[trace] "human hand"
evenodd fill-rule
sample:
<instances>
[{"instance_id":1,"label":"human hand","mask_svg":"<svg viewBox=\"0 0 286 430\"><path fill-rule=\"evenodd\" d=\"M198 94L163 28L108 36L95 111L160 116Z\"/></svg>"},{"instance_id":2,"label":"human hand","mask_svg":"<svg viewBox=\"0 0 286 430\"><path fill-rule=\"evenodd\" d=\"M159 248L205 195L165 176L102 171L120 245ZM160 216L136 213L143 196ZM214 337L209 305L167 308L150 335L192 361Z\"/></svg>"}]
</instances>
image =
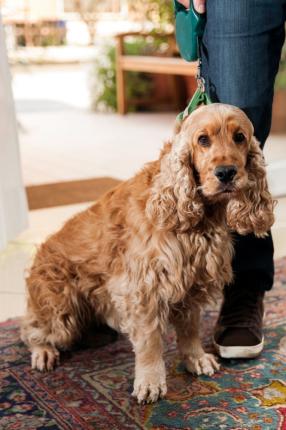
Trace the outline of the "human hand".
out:
<instances>
[{"instance_id":1,"label":"human hand","mask_svg":"<svg viewBox=\"0 0 286 430\"><path fill-rule=\"evenodd\" d=\"M194 7L197 12L200 13L205 13L206 9L206 0L193 0ZM179 2L180 3L188 9L190 8L190 0L178 0Z\"/></svg>"}]
</instances>

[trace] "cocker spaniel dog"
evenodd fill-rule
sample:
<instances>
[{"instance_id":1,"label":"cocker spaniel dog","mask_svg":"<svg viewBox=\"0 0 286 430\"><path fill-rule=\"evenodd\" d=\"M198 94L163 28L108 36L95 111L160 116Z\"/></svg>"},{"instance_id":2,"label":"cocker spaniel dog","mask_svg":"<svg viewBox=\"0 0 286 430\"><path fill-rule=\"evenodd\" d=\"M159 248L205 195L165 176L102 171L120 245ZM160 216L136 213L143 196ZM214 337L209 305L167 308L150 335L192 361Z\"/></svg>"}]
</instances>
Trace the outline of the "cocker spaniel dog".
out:
<instances>
[{"instance_id":1,"label":"cocker spaniel dog","mask_svg":"<svg viewBox=\"0 0 286 430\"><path fill-rule=\"evenodd\" d=\"M253 134L253 126L245 114L238 108L222 104L212 104L198 109L177 126L173 140L165 145L158 160L149 163L136 175L110 191L88 209L69 220L60 231L50 237L39 249L27 280L28 290L28 303L27 314L22 323L22 339L29 346L32 356L32 369L52 370L59 360L59 351L69 348L85 331L90 319L94 317L128 336L135 352L135 378L133 395L141 402L153 402L166 394L166 374L163 356L163 336L170 322L175 327L178 347L188 370L193 373L212 375L219 367L215 357L203 350L199 336L200 312L203 306L217 295L232 279L231 263L233 252L231 232L235 231L243 235L253 232L256 236L265 236L273 223L273 202L267 187L266 175L262 152Z\"/></svg>"}]
</instances>

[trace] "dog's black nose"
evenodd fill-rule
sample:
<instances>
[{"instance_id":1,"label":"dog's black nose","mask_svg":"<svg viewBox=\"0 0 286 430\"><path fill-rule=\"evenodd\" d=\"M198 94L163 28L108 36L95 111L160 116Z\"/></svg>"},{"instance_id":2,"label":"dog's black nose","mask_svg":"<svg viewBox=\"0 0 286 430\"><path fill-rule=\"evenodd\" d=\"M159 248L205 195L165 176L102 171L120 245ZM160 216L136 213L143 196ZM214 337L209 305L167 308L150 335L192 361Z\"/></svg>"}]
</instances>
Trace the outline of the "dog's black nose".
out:
<instances>
[{"instance_id":1,"label":"dog's black nose","mask_svg":"<svg viewBox=\"0 0 286 430\"><path fill-rule=\"evenodd\" d=\"M220 182L225 183L231 182L235 176L237 172L237 168L233 165L228 165L224 166L217 166L214 172L215 176L219 179Z\"/></svg>"}]
</instances>

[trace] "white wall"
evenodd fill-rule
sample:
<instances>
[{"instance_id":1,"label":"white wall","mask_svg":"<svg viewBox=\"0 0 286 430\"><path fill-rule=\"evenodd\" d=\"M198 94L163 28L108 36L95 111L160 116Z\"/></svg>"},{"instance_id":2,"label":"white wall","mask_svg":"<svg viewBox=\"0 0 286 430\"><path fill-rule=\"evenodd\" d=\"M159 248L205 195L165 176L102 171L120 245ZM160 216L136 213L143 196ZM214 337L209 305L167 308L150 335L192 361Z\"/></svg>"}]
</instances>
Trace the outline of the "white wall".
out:
<instances>
[{"instance_id":1,"label":"white wall","mask_svg":"<svg viewBox=\"0 0 286 430\"><path fill-rule=\"evenodd\" d=\"M11 82L4 40L4 34L0 14L0 251L4 249L8 242L16 237L27 225L27 216L28 212L27 207L26 197L22 181L20 163L19 150L14 102L12 97Z\"/></svg>"}]
</instances>

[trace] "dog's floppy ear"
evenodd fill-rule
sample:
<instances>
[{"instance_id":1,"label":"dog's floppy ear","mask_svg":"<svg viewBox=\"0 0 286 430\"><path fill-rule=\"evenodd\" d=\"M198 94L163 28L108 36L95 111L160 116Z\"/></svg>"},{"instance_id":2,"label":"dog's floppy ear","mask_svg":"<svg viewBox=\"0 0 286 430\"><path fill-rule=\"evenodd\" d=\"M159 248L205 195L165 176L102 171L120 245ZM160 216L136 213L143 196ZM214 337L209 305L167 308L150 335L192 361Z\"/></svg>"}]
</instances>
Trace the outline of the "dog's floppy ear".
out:
<instances>
[{"instance_id":1,"label":"dog's floppy ear","mask_svg":"<svg viewBox=\"0 0 286 430\"><path fill-rule=\"evenodd\" d=\"M274 222L274 213L273 215L274 202L268 189L265 165L263 154L256 139L253 137L250 144L246 168L248 173L248 186L241 192L237 198L230 200L227 207L227 222L229 227L240 234L245 235L252 232L259 237L265 236Z\"/></svg>"},{"instance_id":2,"label":"dog's floppy ear","mask_svg":"<svg viewBox=\"0 0 286 430\"><path fill-rule=\"evenodd\" d=\"M187 140L183 133L179 133L175 138L169 153L162 158L160 171L155 180L151 190L151 194L147 202L146 213L148 217L159 229L170 230L176 230L183 232L196 225L202 219L204 211L202 201L198 193L192 165L190 150Z\"/></svg>"}]
</instances>

